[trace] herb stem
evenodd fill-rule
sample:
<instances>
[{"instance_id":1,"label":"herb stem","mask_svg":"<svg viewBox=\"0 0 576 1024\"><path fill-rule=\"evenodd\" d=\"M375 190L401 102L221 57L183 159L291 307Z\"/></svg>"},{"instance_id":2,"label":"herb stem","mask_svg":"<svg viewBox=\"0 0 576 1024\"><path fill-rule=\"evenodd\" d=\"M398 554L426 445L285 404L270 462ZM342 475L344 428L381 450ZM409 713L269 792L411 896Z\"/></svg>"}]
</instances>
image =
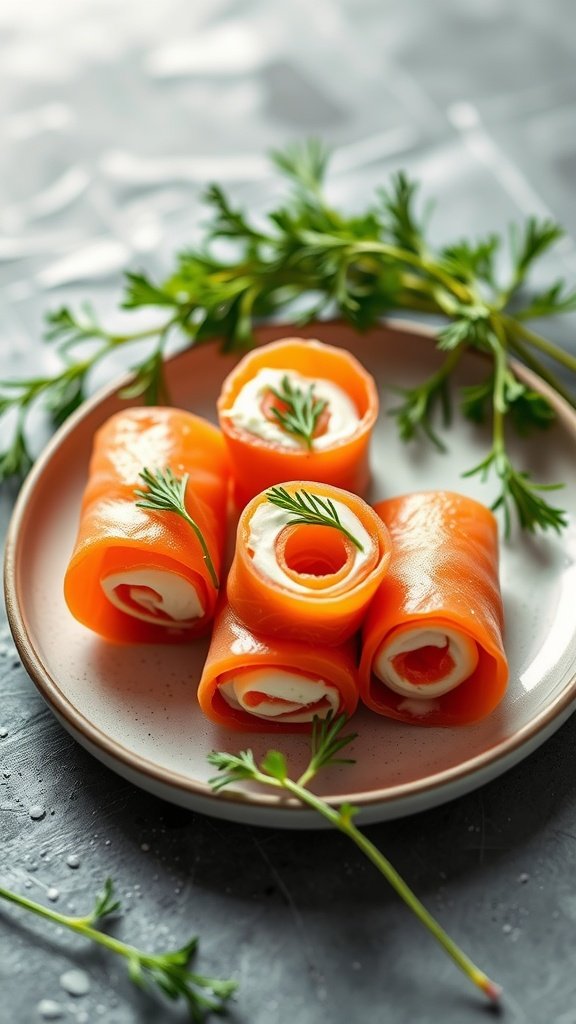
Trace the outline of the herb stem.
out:
<instances>
[{"instance_id":1,"label":"herb stem","mask_svg":"<svg viewBox=\"0 0 576 1024\"><path fill-rule=\"evenodd\" d=\"M147 960L152 963L154 956L142 954L137 948L93 927L89 918L77 917L63 914L52 908L47 907L22 895L0 887L0 898L4 899L28 910L39 916L65 927L103 946L112 951L129 959L137 955L141 961Z\"/></svg>"},{"instance_id":2,"label":"herb stem","mask_svg":"<svg viewBox=\"0 0 576 1024\"><path fill-rule=\"evenodd\" d=\"M545 366L530 350L519 337L511 336L509 341L510 347L522 361L527 366L553 388L568 404L573 405L575 401L574 397L563 385L556 375Z\"/></svg>"},{"instance_id":3,"label":"herb stem","mask_svg":"<svg viewBox=\"0 0 576 1024\"><path fill-rule=\"evenodd\" d=\"M456 944L428 911L384 855L378 849L356 826L353 819L358 810L346 802L336 809L306 787L324 766L351 763L350 759L340 757L341 750L356 738L355 734L341 735L347 719L343 716L333 719L329 714L324 720L314 719L311 738L311 757L305 770L296 781L290 778L285 756L279 751L270 750L258 767L250 750L234 755L223 753L212 753L207 759L223 774L209 780L215 793L231 783L248 779L269 787L284 789L302 804L311 808L352 841L356 846L372 863L460 969L494 1004L499 1001L501 990Z\"/></svg>"},{"instance_id":4,"label":"herb stem","mask_svg":"<svg viewBox=\"0 0 576 1024\"><path fill-rule=\"evenodd\" d=\"M170 329L177 322L177 318L171 317L164 323L148 329L125 334L113 334L107 335L112 346L120 346L166 334Z\"/></svg>"},{"instance_id":5,"label":"herb stem","mask_svg":"<svg viewBox=\"0 0 576 1024\"><path fill-rule=\"evenodd\" d=\"M204 535L199 525L188 512L185 501L189 474L185 474L181 477L175 476L170 467L153 471L146 468L139 474L146 485L148 490L135 489L136 506L159 513L168 512L179 516L191 527L199 542L203 555L203 559L215 589L219 589L219 579Z\"/></svg>"},{"instance_id":6,"label":"herb stem","mask_svg":"<svg viewBox=\"0 0 576 1024\"><path fill-rule=\"evenodd\" d=\"M302 803L306 804L319 813L337 829L349 837L360 850L374 865L413 913L428 930L461 970L492 1000L497 1002L501 994L501 990L457 945L421 902L389 861L378 849L355 825L349 816L333 808L308 790L303 788L307 781L305 772L297 783L286 777L282 785Z\"/></svg>"},{"instance_id":7,"label":"herb stem","mask_svg":"<svg viewBox=\"0 0 576 1024\"><path fill-rule=\"evenodd\" d=\"M518 335L529 344L545 354L570 371L576 372L576 356L573 355L525 326L525 324L507 315L503 315L502 319L508 331L514 335ZM574 406L574 398L571 402Z\"/></svg>"},{"instance_id":8,"label":"herb stem","mask_svg":"<svg viewBox=\"0 0 576 1024\"><path fill-rule=\"evenodd\" d=\"M220 584L205 537L199 526L186 510L184 513L179 513L184 520L191 526L200 544L203 555L203 559L208 570L214 588L218 591Z\"/></svg>"},{"instance_id":9,"label":"herb stem","mask_svg":"<svg viewBox=\"0 0 576 1024\"><path fill-rule=\"evenodd\" d=\"M187 965L198 941L194 939L179 950L165 953L146 953L138 948L94 927L95 921L113 913L118 909L119 903L112 901L113 884L108 880L103 894L99 899L92 914L82 917L66 915L3 887L0 887L0 898L53 923L61 926L101 946L126 960L130 977L136 984L144 986L147 981L158 986L163 993L173 999L182 997L186 1000L193 1021L198 1023L204 1020L206 1013L213 1010L217 1012L223 1010L223 1001L231 995L236 987L235 982L209 978L190 971Z\"/></svg>"},{"instance_id":10,"label":"herb stem","mask_svg":"<svg viewBox=\"0 0 576 1024\"><path fill-rule=\"evenodd\" d=\"M354 244L353 253L368 253L375 252L388 257L392 260L408 264L428 274L442 284L448 292L454 295L462 302L466 304L476 302L477 296L468 288L454 277L446 272L439 264L410 251L387 243L368 242Z\"/></svg>"}]
</instances>

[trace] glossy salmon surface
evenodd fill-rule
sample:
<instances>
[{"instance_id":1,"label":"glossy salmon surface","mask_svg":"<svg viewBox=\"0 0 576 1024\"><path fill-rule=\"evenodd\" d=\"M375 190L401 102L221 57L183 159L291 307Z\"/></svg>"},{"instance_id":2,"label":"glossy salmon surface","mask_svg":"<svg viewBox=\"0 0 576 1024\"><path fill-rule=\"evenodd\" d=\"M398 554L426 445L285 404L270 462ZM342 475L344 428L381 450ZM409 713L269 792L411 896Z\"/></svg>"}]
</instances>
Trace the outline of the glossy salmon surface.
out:
<instances>
[{"instance_id":1,"label":"glossy salmon surface","mask_svg":"<svg viewBox=\"0 0 576 1024\"><path fill-rule=\"evenodd\" d=\"M265 492L257 496L246 506L239 519L235 552L227 583L227 597L234 611L246 625L257 633L301 640L306 643L337 645L348 639L359 629L369 603L386 573L391 555L390 535L382 520L366 502L355 494L319 482L291 481L283 485L291 495L304 491L344 505L352 512L367 534L362 567L355 573L353 565L357 553L338 531L328 526L287 525L279 534L274 553L275 561L288 577L285 584L272 579L256 564L255 551L251 547L251 524L258 510L269 502ZM293 581L301 592L296 592L288 587Z\"/></svg>"},{"instance_id":2,"label":"glossy salmon surface","mask_svg":"<svg viewBox=\"0 0 576 1024\"><path fill-rule=\"evenodd\" d=\"M452 492L433 491L405 495L375 504L375 510L387 525L392 539L393 554L388 571L374 598L363 626L360 671L361 698L370 709L389 717L417 724L439 726L461 725L482 719L498 705L506 689L508 669L503 643L503 608L498 575L498 537L496 521L491 511L473 499ZM379 649L391 637L409 626L424 630L448 628L461 633L477 647L477 664L467 679L445 694L428 700L407 697L393 691L373 673L373 663ZM417 658L405 659L414 678L436 682L447 669L434 649L424 647Z\"/></svg>"},{"instance_id":3,"label":"glossy salmon surface","mask_svg":"<svg viewBox=\"0 0 576 1024\"><path fill-rule=\"evenodd\" d=\"M222 570L229 484L229 461L220 430L206 421L186 411L165 407L134 407L115 414L96 433L86 489L83 497L78 535L63 586L70 611L83 624L109 640L124 642L177 642L206 631L214 613L218 594L211 580L197 539L189 524L175 514L139 508L136 504L135 489L146 489L139 475L144 467L152 470L170 468L177 477L189 474L185 500L187 510L205 537L218 576ZM160 621L142 621L111 603L103 589L103 580L135 572L169 573L193 587L202 605L202 615L194 621L174 622L159 608L152 586L149 590L150 618ZM145 588L139 588L139 599ZM129 594L124 603L130 604Z\"/></svg>"},{"instance_id":4,"label":"glossy salmon surface","mask_svg":"<svg viewBox=\"0 0 576 1024\"><path fill-rule=\"evenodd\" d=\"M272 485L293 479L307 479L328 483L359 494L365 493L370 478L369 459L369 442L379 409L378 392L373 378L350 352L318 341L289 338L257 348L246 355L224 381L218 403L219 420L231 455L237 502L241 507L259 492ZM292 370L309 378L325 378L338 385L352 400L358 412L358 424L352 435L320 450L309 450L304 446L299 450L284 448L236 426L227 415L242 388L263 368ZM321 418L320 429L326 430Z\"/></svg>"},{"instance_id":5,"label":"glossy salmon surface","mask_svg":"<svg viewBox=\"0 0 576 1024\"><path fill-rule=\"evenodd\" d=\"M269 732L310 732L311 724L283 722L280 718L265 721L240 708L231 707L220 692L220 685L230 674L243 669L287 669L321 679L337 689L340 696L338 714L352 715L358 703L358 689L355 644L351 641L337 647L324 647L318 644L312 645L279 637L269 637L256 633L240 620L226 601L222 601L215 620L211 643L198 691L198 698L201 708L208 718L220 725L244 731ZM320 701L317 712L321 717L326 713Z\"/></svg>"}]
</instances>

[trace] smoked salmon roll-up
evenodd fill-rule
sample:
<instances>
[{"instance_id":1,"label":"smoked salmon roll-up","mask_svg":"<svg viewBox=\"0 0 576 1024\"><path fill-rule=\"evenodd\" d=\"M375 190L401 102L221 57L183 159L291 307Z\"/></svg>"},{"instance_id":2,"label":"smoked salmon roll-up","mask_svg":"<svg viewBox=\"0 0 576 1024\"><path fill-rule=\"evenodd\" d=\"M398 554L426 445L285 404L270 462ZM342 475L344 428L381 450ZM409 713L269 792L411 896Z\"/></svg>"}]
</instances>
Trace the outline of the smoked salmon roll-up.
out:
<instances>
[{"instance_id":1,"label":"smoked salmon roll-up","mask_svg":"<svg viewBox=\"0 0 576 1024\"><path fill-rule=\"evenodd\" d=\"M306 644L281 637L266 637L254 633L235 615L228 603L224 601L217 612L210 646L198 691L198 697L201 708L208 718L222 726L247 731L308 732L314 717L324 718L328 713L352 715L358 703L358 689L355 646L352 640L337 647Z\"/></svg>"},{"instance_id":2,"label":"smoked salmon roll-up","mask_svg":"<svg viewBox=\"0 0 576 1024\"><path fill-rule=\"evenodd\" d=\"M378 395L374 379L348 351L316 341L288 338L258 348L246 355L224 381L218 403L219 421L230 451L237 503L241 506L265 488L287 480L306 479L327 483L361 494L365 492L369 481L369 443L378 412Z\"/></svg>"},{"instance_id":3,"label":"smoked salmon roll-up","mask_svg":"<svg viewBox=\"0 0 576 1024\"><path fill-rule=\"evenodd\" d=\"M498 539L496 519L485 506L460 494L440 491L410 494L378 503L374 509L389 527L394 551L389 570L373 601L363 626L360 671L361 698L368 707L383 715L406 722L436 726L451 726L472 723L488 715L503 698L509 674L502 640L503 610L498 575Z\"/></svg>"},{"instance_id":4,"label":"smoked salmon roll-up","mask_svg":"<svg viewBox=\"0 0 576 1024\"><path fill-rule=\"evenodd\" d=\"M391 549L389 533L380 517L358 495L318 482L292 481L259 494L246 506L239 519L235 552L227 582L227 596L232 608L247 627L259 634L302 640L307 643L334 645L342 643L359 628L369 603L386 573Z\"/></svg>"},{"instance_id":5,"label":"smoked salmon roll-up","mask_svg":"<svg viewBox=\"0 0 576 1024\"><path fill-rule=\"evenodd\" d=\"M189 412L165 407L137 407L118 412L96 432L87 485L82 502L78 537L64 580L65 599L76 619L108 640L123 642L164 642L183 641L205 632L214 615L225 542L227 505L230 476L227 452L219 429ZM205 544L206 552L188 521L171 511L138 507L136 490L149 493L141 475L143 470L168 472L180 481L188 474L184 497L185 510L196 524Z\"/></svg>"}]
</instances>

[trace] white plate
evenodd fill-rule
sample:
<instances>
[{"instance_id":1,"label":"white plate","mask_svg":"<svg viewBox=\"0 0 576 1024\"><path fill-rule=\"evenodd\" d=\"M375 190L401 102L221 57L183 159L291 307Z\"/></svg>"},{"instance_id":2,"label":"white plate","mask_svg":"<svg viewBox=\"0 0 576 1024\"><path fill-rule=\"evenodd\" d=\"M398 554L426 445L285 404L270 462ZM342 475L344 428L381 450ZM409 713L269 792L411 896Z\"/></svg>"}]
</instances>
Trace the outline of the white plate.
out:
<instances>
[{"instance_id":1,"label":"white plate","mask_svg":"<svg viewBox=\"0 0 576 1024\"><path fill-rule=\"evenodd\" d=\"M111 388L84 405L57 433L28 478L14 512L6 548L5 583L9 620L21 657L38 688L66 729L98 759L137 785L172 802L222 818L277 827L314 827L320 824L315 813L256 789L212 795L207 779L214 774L205 757L213 748L234 752L249 744L258 756L271 746L282 747L296 773L306 763L307 739L301 736L248 736L216 728L202 717L194 695L206 645L121 647L103 642L73 620L62 598L62 579L72 548L94 430L123 404ZM550 496L570 512L570 527L562 536L518 537L502 545L501 576L506 616L506 645L511 669L508 695L495 713L477 725L447 730L403 726L362 710L353 721L359 736L349 751L357 763L328 770L317 781L317 791L333 802L347 799L360 808L359 820L365 823L402 816L447 801L486 782L529 754L566 720L576 701L576 480L576 415L555 398L558 419L552 430L514 447L517 458L540 479L569 481L566 489ZM448 435L449 453L442 455L422 444L403 445L397 438L394 422L384 413L379 417L372 450L373 500L416 489L443 488L458 490L489 503L495 493L476 479L462 479L461 473L479 461L487 450L488 435L456 416ZM301 333L353 349L380 384L384 407L397 401L386 388L420 382L439 363L430 331L397 322L359 337L349 328L336 324L319 324ZM173 357L168 366L169 386L174 403L211 418L221 381L236 359L208 346ZM487 366L479 356L467 355L459 372L459 380L470 383L486 376ZM265 342L294 332L287 327L270 327L259 334Z\"/></svg>"}]
</instances>

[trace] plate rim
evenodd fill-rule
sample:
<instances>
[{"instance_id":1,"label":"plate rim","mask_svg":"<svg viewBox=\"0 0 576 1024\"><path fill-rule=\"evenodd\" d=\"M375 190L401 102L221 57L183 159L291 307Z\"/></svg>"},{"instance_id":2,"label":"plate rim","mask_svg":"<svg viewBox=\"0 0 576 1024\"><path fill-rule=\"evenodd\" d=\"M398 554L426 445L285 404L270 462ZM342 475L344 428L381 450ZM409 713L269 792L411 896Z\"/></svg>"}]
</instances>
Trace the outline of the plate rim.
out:
<instances>
[{"instance_id":1,"label":"plate rim","mask_svg":"<svg viewBox=\"0 0 576 1024\"><path fill-rule=\"evenodd\" d=\"M22 663L44 700L76 737L84 737L92 748L100 749L111 762L119 762L130 771L182 795L213 801L215 807L246 805L256 809L303 813L303 809L297 800L257 791L225 790L216 794L207 783L163 766L125 747L95 725L66 696L36 650L28 631L16 581L19 539L34 490L63 441L103 402L112 398L133 379L133 375L128 372L95 391L55 432L38 456L17 497L6 535L4 565L4 592L8 622ZM332 805L351 800L361 811L398 804L400 818L402 803L416 801L431 793L440 794L478 774L492 778L519 760L523 747L529 746L528 754L554 732L554 723L563 724L576 700L576 667L559 692L533 719L507 738L468 760L419 779L378 790L332 794L327 799ZM515 371L522 380L547 398L566 431L576 440L576 411L543 380L522 364L512 360ZM437 335L436 328L412 320L389 318L362 334L400 333L433 340ZM281 336L296 336L294 324L274 323L255 328L255 335L258 345ZM341 327L350 330L352 326L338 319L310 323L300 330L302 336L313 336L316 329ZM168 357L170 364L190 358L195 349L189 346ZM467 355L479 361L487 358L480 353L468 349ZM215 339L208 344L215 346L222 342ZM239 738L251 735L238 731Z\"/></svg>"}]
</instances>

